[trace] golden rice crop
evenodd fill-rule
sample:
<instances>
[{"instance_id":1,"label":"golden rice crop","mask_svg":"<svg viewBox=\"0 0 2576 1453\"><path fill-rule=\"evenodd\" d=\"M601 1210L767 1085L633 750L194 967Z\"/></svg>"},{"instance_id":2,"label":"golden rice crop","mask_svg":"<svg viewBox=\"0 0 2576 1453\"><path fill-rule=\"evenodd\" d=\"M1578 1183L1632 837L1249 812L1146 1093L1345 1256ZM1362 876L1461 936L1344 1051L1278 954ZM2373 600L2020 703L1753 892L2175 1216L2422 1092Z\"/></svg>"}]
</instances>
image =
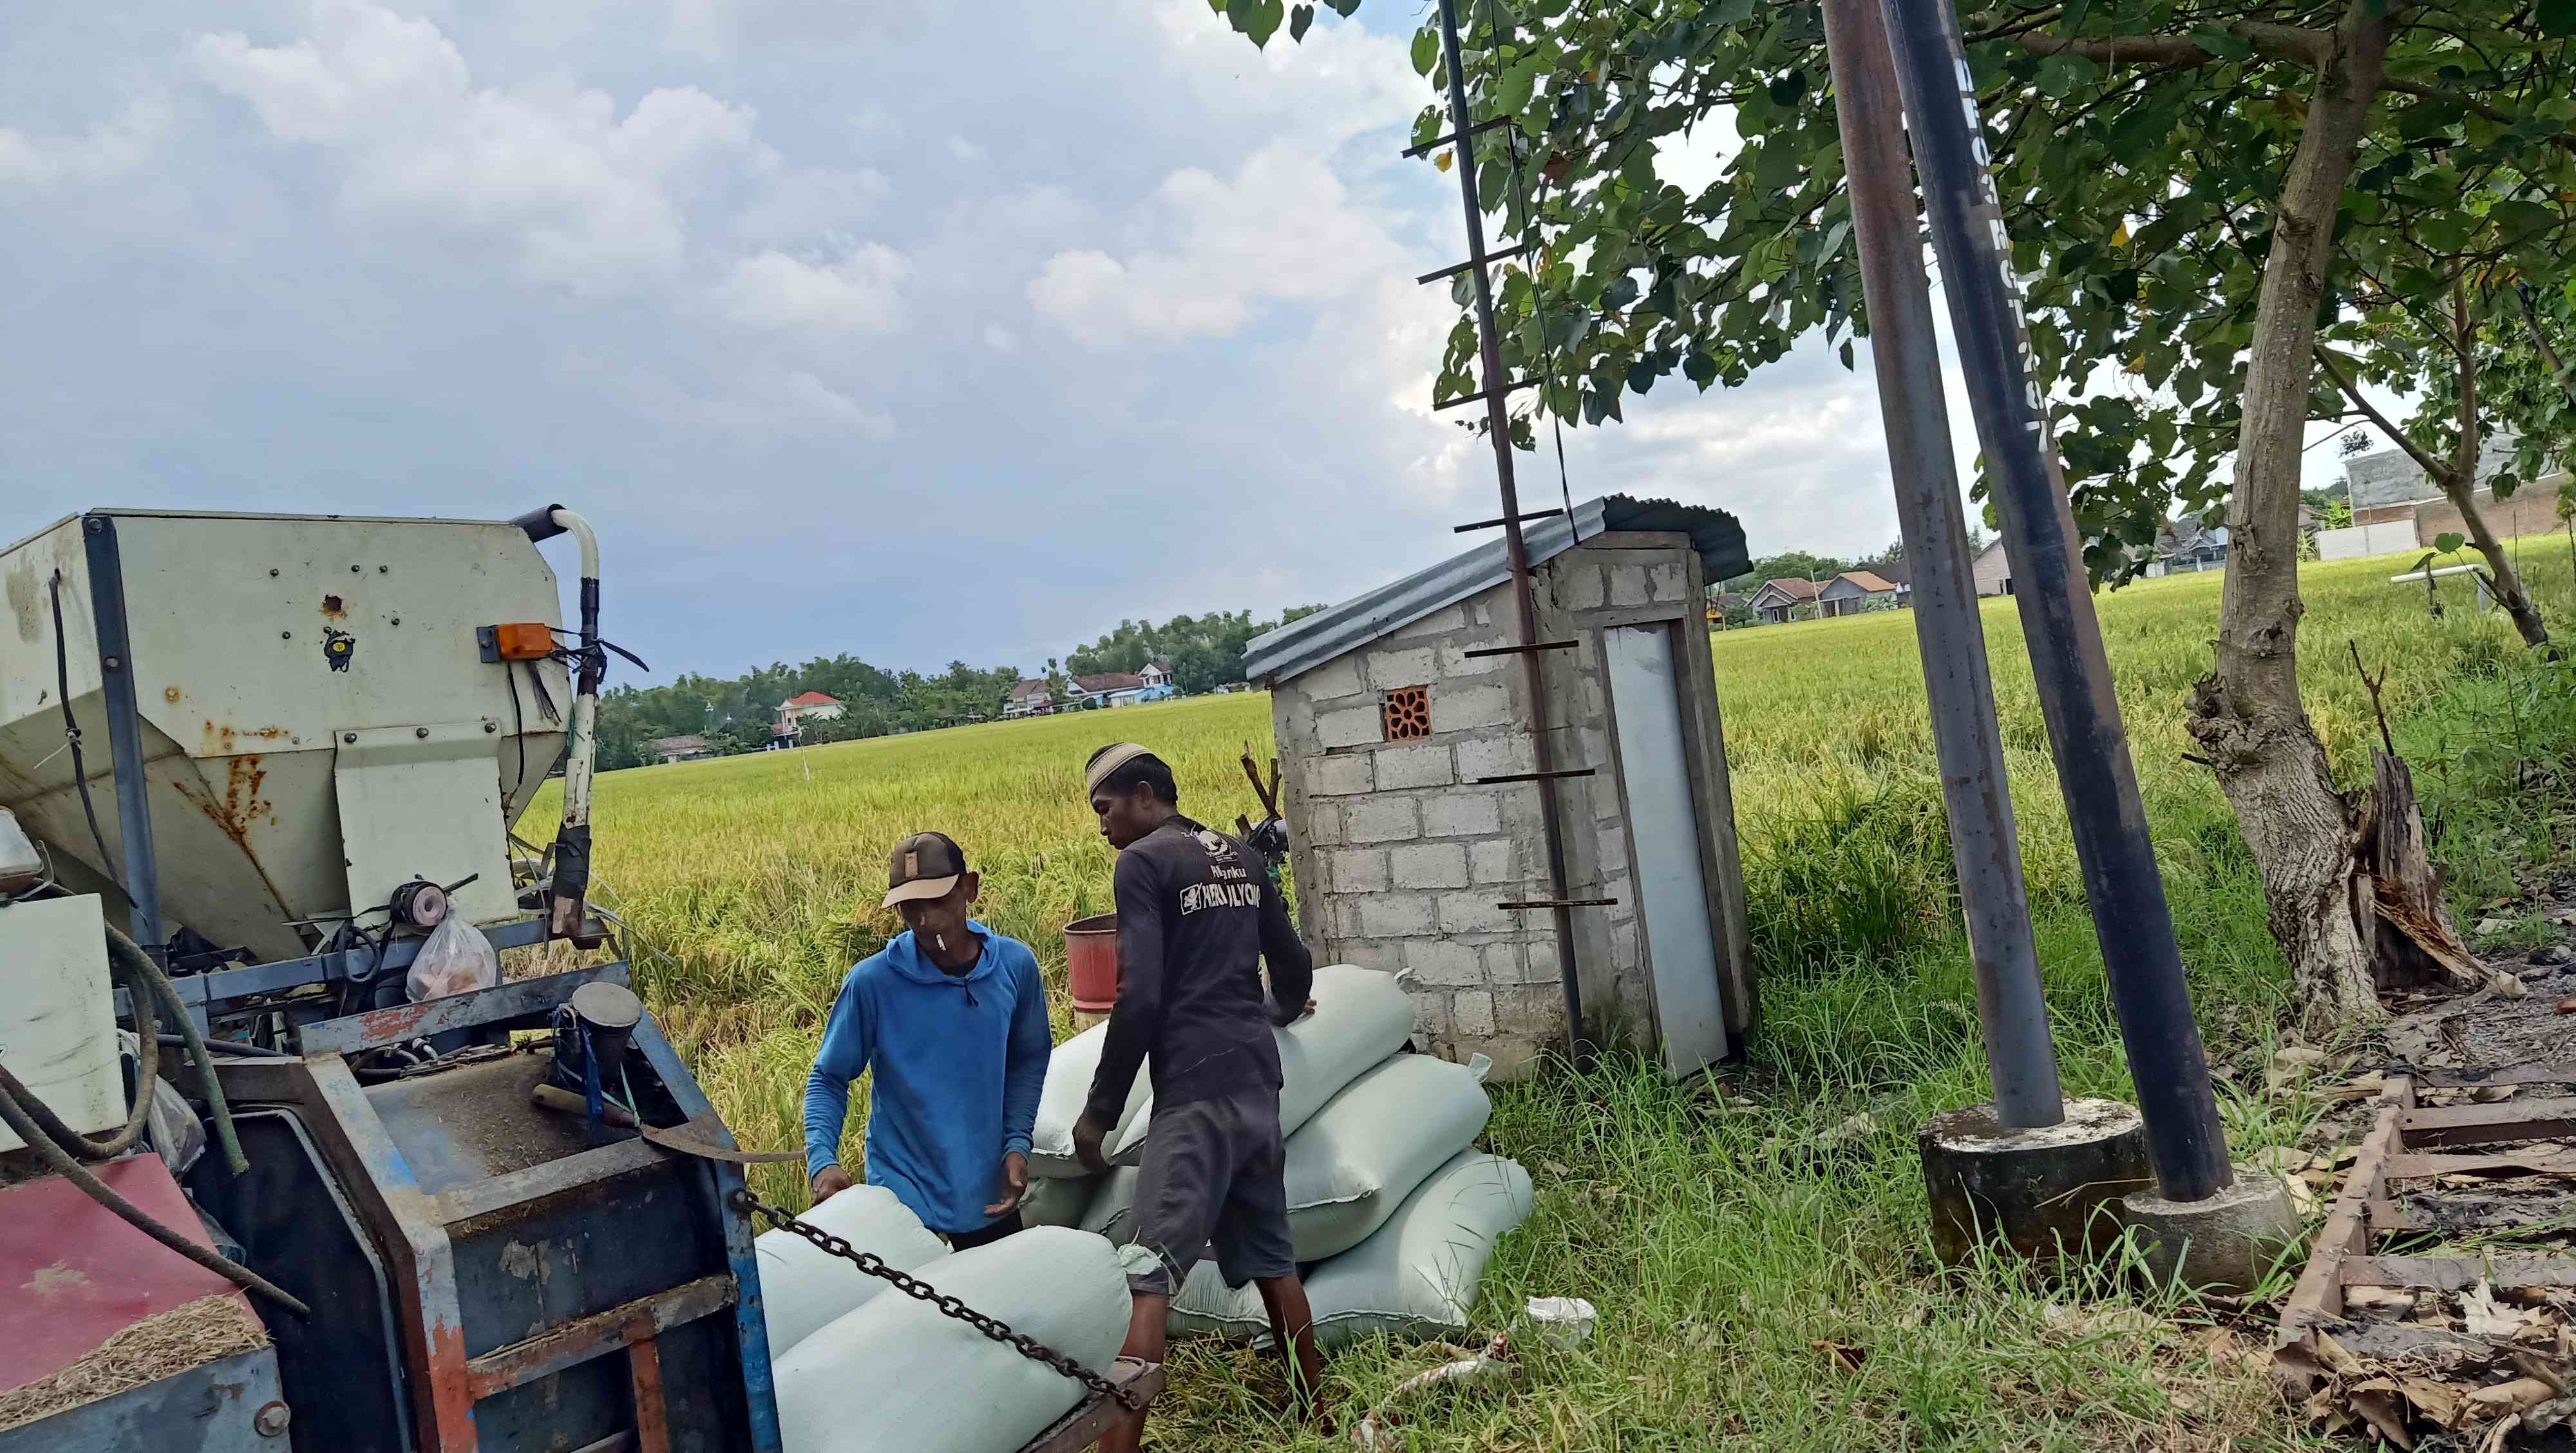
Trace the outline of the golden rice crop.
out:
<instances>
[{"instance_id":1,"label":"golden rice crop","mask_svg":"<svg viewBox=\"0 0 2576 1453\"><path fill-rule=\"evenodd\" d=\"M844 971L900 925L878 906L885 853L904 834L934 828L955 836L983 876L983 921L1034 946L1060 992L1063 923L1107 908L1111 856L1079 791L1081 762L1096 745L1127 738L1146 743L1173 763L1188 812L1224 824L1254 805L1236 760L1246 746L1265 761L1271 752L1267 696L1255 693L955 729L605 774L593 810L603 899L624 915L649 1001L746 1144L795 1146L802 1078ZM1938 786L1910 613L1893 613L1725 632L1714 639L1720 698L1755 921L1813 916L1815 893L1787 871L1809 855L1820 809ZM2097 598L2134 756L2178 906L2232 839L2224 803L2181 726L2185 691L2207 667L2222 575L2214 573L2149 580ZM2502 617L2474 613L2456 584L2444 619L2428 620L2421 592L2385 582L2405 561L2386 558L2307 568L2301 678L2318 728L2348 779L2363 767L2374 727L2345 643L2392 672L2386 690L2393 714L2437 689L2456 664L2516 650ZM1994 598L1982 610L2033 899L2043 904L2081 897L2013 600ZM2531 541L2533 589L2563 597L2570 577L2554 546ZM1888 867L1917 881L1946 871L1945 849ZM802 1201L793 1167L766 1171L764 1189ZM1868 864L1836 860L1831 874L1859 875Z\"/></svg>"}]
</instances>

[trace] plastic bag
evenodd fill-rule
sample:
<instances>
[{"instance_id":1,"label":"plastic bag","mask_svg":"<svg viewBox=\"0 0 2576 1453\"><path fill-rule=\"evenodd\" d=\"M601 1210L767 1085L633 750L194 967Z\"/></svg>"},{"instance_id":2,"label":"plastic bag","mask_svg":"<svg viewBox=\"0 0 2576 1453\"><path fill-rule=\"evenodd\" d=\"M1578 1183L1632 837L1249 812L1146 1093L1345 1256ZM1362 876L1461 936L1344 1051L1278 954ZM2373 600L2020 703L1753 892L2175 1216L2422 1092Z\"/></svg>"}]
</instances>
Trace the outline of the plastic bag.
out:
<instances>
[{"instance_id":1,"label":"plastic bag","mask_svg":"<svg viewBox=\"0 0 2576 1453\"><path fill-rule=\"evenodd\" d=\"M206 1130L196 1111L166 1076L185 1070L184 1056L164 1048L159 1059L160 1075L154 1082L152 1103L147 1115L149 1142L175 1178L183 1175L203 1155L207 1142ZM133 1031L117 1030L123 1056L140 1065L140 1039Z\"/></svg>"},{"instance_id":2,"label":"plastic bag","mask_svg":"<svg viewBox=\"0 0 2576 1453\"><path fill-rule=\"evenodd\" d=\"M414 1002L475 991L497 985L499 974L497 954L484 934L453 912L433 929L411 966L406 979L406 994Z\"/></svg>"}]
</instances>

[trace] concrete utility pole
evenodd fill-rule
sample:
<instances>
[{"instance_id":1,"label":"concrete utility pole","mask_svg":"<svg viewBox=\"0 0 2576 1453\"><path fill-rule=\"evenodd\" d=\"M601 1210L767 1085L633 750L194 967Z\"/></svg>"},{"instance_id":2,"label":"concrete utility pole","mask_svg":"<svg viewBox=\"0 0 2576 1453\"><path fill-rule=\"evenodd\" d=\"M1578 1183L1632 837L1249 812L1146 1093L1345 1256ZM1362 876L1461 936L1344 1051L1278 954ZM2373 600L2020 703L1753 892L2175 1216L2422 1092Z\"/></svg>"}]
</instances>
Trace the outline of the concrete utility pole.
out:
<instances>
[{"instance_id":1,"label":"concrete utility pole","mask_svg":"<svg viewBox=\"0 0 2576 1453\"><path fill-rule=\"evenodd\" d=\"M1994 1099L1932 1116L1918 1138L1937 1252L1952 1264L1969 1261L1995 1239L2033 1260L2107 1253L2120 1229L2109 1204L2149 1182L2141 1118L2133 1106L2102 1099L2063 1100L2049 1031L1951 441L1897 83L1882 17L1874 0L1824 0L1823 9L1876 377L1902 531L1913 576L1915 619L1973 968Z\"/></svg>"},{"instance_id":2,"label":"concrete utility pole","mask_svg":"<svg viewBox=\"0 0 2576 1453\"><path fill-rule=\"evenodd\" d=\"M2115 695L2071 508L2050 442L2022 313L2022 301L1955 10L1948 0L1880 0L1971 405L1998 507L2037 688L2141 1113L2158 1193L2127 1196L2122 1209L2157 1259L2198 1281L2246 1285L2294 1227L2285 1193L2270 1176L2236 1185Z\"/></svg>"}]
</instances>

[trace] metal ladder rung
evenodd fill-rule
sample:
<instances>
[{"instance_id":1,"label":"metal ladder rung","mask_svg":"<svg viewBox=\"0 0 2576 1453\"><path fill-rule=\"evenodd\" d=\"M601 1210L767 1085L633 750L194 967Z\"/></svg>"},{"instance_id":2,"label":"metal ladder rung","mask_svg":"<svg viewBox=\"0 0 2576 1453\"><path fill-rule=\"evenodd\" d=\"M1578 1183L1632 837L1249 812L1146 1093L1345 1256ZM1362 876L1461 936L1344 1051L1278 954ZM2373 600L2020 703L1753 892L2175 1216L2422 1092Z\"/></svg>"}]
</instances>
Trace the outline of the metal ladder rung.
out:
<instances>
[{"instance_id":1,"label":"metal ladder rung","mask_svg":"<svg viewBox=\"0 0 2576 1453\"><path fill-rule=\"evenodd\" d=\"M1495 905L1499 910L1522 910L1614 906L1620 901L1614 898L1588 898L1584 899L1550 899L1500 902Z\"/></svg>"},{"instance_id":2,"label":"metal ladder rung","mask_svg":"<svg viewBox=\"0 0 2576 1453\"><path fill-rule=\"evenodd\" d=\"M1542 520L1563 515L1565 511L1560 508L1535 512L1527 512L1514 516L1497 517L1454 526L1453 533L1466 533L1480 529L1500 527L1515 520L1522 521Z\"/></svg>"},{"instance_id":3,"label":"metal ladder rung","mask_svg":"<svg viewBox=\"0 0 2576 1453\"><path fill-rule=\"evenodd\" d=\"M1507 646L1471 649L1462 653L1463 658L1468 659L1576 648L1581 642L1574 640L1559 640Z\"/></svg>"},{"instance_id":4,"label":"metal ladder rung","mask_svg":"<svg viewBox=\"0 0 2576 1453\"><path fill-rule=\"evenodd\" d=\"M1487 253L1450 266L1420 275L1416 279L1417 285L1426 284L1457 275L1481 264L1490 264L1525 254L1533 249L1534 244L1522 243L1504 249Z\"/></svg>"},{"instance_id":5,"label":"metal ladder rung","mask_svg":"<svg viewBox=\"0 0 2576 1453\"><path fill-rule=\"evenodd\" d=\"M1595 775L1596 769L1589 767L1574 769L1561 769L1543 772L1530 772L1473 778L1474 785L1489 785L1571 778L1589 777Z\"/></svg>"},{"instance_id":6,"label":"metal ladder rung","mask_svg":"<svg viewBox=\"0 0 2576 1453\"><path fill-rule=\"evenodd\" d=\"M1435 411L1444 411L1468 403L1481 402L1503 397L1520 390L1546 382L1544 378L1525 378L1505 385L1500 391L1490 390L1435 403Z\"/></svg>"},{"instance_id":7,"label":"metal ladder rung","mask_svg":"<svg viewBox=\"0 0 2576 1453\"><path fill-rule=\"evenodd\" d=\"M1400 155L1409 159L1457 142L1461 136L1454 132L1404 150ZM1468 127L1467 135L1475 135L1491 129L1509 124L1512 118L1506 116L1491 118Z\"/></svg>"}]
</instances>

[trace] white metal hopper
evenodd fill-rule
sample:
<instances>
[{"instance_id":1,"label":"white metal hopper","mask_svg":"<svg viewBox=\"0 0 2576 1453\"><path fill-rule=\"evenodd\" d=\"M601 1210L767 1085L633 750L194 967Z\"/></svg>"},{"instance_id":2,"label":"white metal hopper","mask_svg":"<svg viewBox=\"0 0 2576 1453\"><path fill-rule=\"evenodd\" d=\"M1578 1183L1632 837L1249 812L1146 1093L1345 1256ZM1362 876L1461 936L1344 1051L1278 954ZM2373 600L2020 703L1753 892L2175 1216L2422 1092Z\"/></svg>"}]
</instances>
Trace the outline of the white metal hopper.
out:
<instances>
[{"instance_id":1,"label":"white metal hopper","mask_svg":"<svg viewBox=\"0 0 2576 1453\"><path fill-rule=\"evenodd\" d=\"M47 847L60 877L98 887L123 866L85 521L111 519L121 574L165 929L187 926L220 946L245 946L263 961L306 953L339 916L384 904L396 886L417 876L447 884L474 875L452 906L481 924L516 915L506 833L561 754L574 704L565 666L553 660L487 663L477 628L512 622L562 623L556 576L522 527L508 522L112 511L67 519L0 552L9 625L0 629L0 798ZM68 692L109 863L94 845L66 746L57 663L56 573Z\"/></svg>"}]
</instances>

